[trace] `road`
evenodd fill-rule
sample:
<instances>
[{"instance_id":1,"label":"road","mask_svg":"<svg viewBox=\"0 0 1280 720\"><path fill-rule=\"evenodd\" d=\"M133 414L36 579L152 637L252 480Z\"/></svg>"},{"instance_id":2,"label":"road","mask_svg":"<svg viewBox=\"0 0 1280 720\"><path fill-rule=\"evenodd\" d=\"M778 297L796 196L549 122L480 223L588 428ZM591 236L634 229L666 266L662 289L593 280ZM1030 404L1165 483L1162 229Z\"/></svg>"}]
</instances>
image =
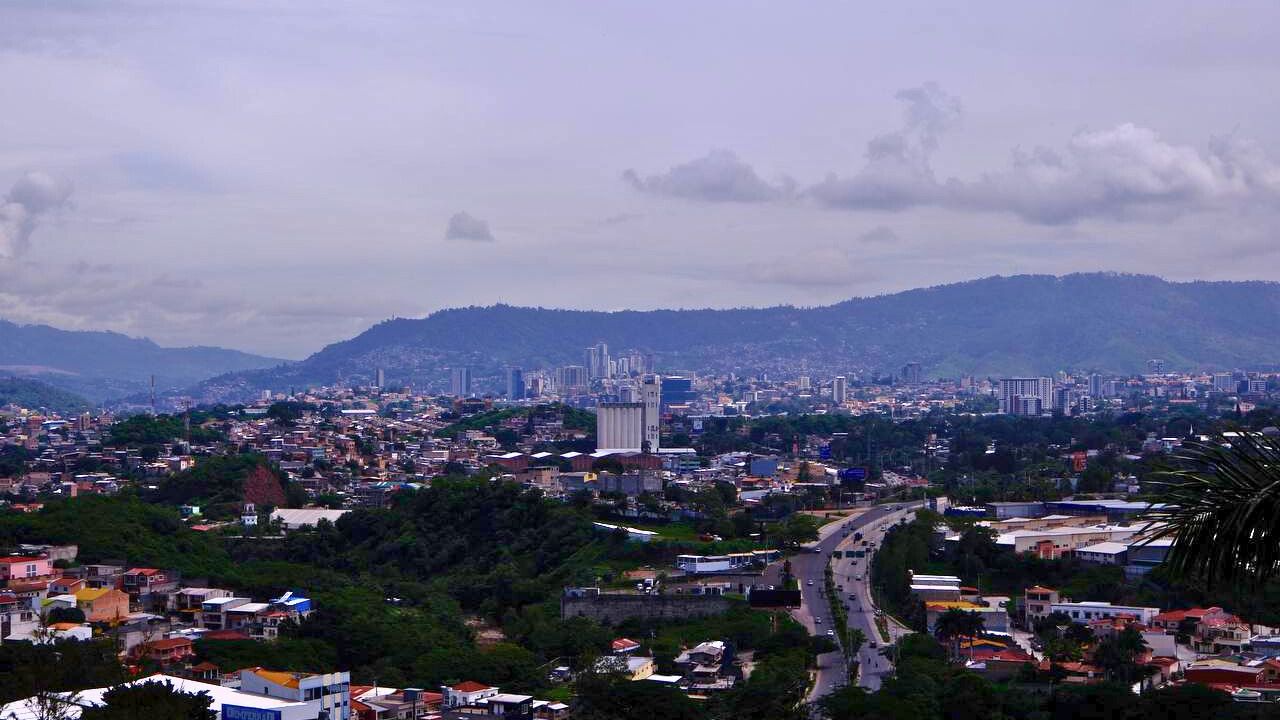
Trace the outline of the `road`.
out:
<instances>
[{"instance_id":1,"label":"road","mask_svg":"<svg viewBox=\"0 0 1280 720\"><path fill-rule=\"evenodd\" d=\"M871 596L870 567L873 550L854 540L852 533L837 546L837 550L867 549L867 556L863 558L844 557L832 560L833 577L846 606L849 627L861 630L867 639L859 651L858 660L860 666L859 685L871 691L879 689L882 678L892 672L892 662L881 653L886 644L875 624L876 610ZM869 523L860 530L869 546L879 547L886 531L892 524L911 516L911 510L920 503L902 504L904 510L887 513L876 522ZM890 637L889 645L895 643L901 636L911 631L889 616L885 618Z\"/></svg>"},{"instance_id":2,"label":"road","mask_svg":"<svg viewBox=\"0 0 1280 720\"><path fill-rule=\"evenodd\" d=\"M806 546L809 552L801 552L791 557L791 570L802 590L802 606L792 611L792 615L814 635L825 635L832 627L832 619L828 600L825 596L825 569L834 550L843 543L851 543L854 532L862 532L865 537L873 526L888 525L906 514L908 510L894 511L892 504L870 507L862 514L822 526L819 540ZM825 696L844 685L849 673L842 650L819 655L817 673L808 700L812 702ZM868 611L865 616L850 609L850 626L862 628L868 639L877 639L873 617ZM885 667L871 672L887 672L887 660L879 656L877 651L869 651L869 642L860 654L862 663L876 660ZM775 563L765 572L765 582L781 587L782 563ZM858 604L863 608L870 608L868 576L862 582L863 599ZM837 584L843 584L847 591L855 580L836 579ZM879 687L879 675L875 675L873 689ZM857 561L863 566L870 558ZM862 619L871 625L858 624ZM875 658L869 657L868 652L875 653Z\"/></svg>"}]
</instances>

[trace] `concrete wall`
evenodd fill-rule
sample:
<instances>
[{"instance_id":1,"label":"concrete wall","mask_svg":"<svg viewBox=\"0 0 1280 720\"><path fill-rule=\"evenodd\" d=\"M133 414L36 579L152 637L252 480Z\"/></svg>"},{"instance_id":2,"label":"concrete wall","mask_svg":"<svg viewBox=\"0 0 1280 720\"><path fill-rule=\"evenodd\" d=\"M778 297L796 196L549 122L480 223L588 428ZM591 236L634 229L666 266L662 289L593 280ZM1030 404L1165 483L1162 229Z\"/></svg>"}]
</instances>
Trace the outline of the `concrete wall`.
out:
<instances>
[{"instance_id":1,"label":"concrete wall","mask_svg":"<svg viewBox=\"0 0 1280 720\"><path fill-rule=\"evenodd\" d=\"M563 619L581 616L591 618L602 624L614 624L629 618L654 618L674 620L725 613L729 608L729 600L716 596L674 595L606 594L594 596L579 597L561 596L561 615Z\"/></svg>"}]
</instances>

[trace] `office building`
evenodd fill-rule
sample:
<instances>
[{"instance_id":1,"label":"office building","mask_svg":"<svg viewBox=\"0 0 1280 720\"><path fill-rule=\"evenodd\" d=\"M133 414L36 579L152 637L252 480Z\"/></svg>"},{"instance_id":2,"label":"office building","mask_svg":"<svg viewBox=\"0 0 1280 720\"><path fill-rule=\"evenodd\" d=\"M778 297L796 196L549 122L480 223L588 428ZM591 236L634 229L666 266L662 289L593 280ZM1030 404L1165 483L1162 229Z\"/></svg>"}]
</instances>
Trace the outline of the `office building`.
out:
<instances>
[{"instance_id":1,"label":"office building","mask_svg":"<svg viewBox=\"0 0 1280 720\"><path fill-rule=\"evenodd\" d=\"M1267 392L1267 381L1264 379L1249 379L1247 382L1247 394L1254 395L1265 395Z\"/></svg>"},{"instance_id":2,"label":"office building","mask_svg":"<svg viewBox=\"0 0 1280 720\"><path fill-rule=\"evenodd\" d=\"M1053 380L1047 377L1037 378L1006 378L1000 380L999 389L1000 411L1006 414L1027 415L1037 415L1045 411L1053 409ZM1026 398L1033 398L1039 403L1025 402Z\"/></svg>"},{"instance_id":3,"label":"office building","mask_svg":"<svg viewBox=\"0 0 1280 720\"><path fill-rule=\"evenodd\" d=\"M507 399L514 401L525 399L525 385L523 372L520 368L512 367L507 369L506 395Z\"/></svg>"},{"instance_id":4,"label":"office building","mask_svg":"<svg viewBox=\"0 0 1280 720\"><path fill-rule=\"evenodd\" d=\"M1237 383L1232 373L1228 372L1213 373L1213 389L1218 392L1227 393L1234 393L1237 388Z\"/></svg>"},{"instance_id":5,"label":"office building","mask_svg":"<svg viewBox=\"0 0 1280 720\"><path fill-rule=\"evenodd\" d=\"M467 397L471 395L471 372L469 367L464 366L452 369L451 390L451 394L457 397Z\"/></svg>"},{"instance_id":6,"label":"office building","mask_svg":"<svg viewBox=\"0 0 1280 720\"><path fill-rule=\"evenodd\" d=\"M385 372L383 368L377 368L375 372L375 386L379 388L385 388Z\"/></svg>"},{"instance_id":7,"label":"office building","mask_svg":"<svg viewBox=\"0 0 1280 720\"><path fill-rule=\"evenodd\" d=\"M556 369L556 382L557 390L562 394L568 394L584 392L589 384L588 368L582 366L572 365Z\"/></svg>"},{"instance_id":8,"label":"office building","mask_svg":"<svg viewBox=\"0 0 1280 720\"><path fill-rule=\"evenodd\" d=\"M832 399L837 404L843 404L847 396L846 380L845 376L837 376L833 379L832 388Z\"/></svg>"},{"instance_id":9,"label":"office building","mask_svg":"<svg viewBox=\"0 0 1280 720\"><path fill-rule=\"evenodd\" d=\"M1096 398L1104 397L1104 377L1100 374L1094 373L1089 376L1089 396Z\"/></svg>"},{"instance_id":10,"label":"office building","mask_svg":"<svg viewBox=\"0 0 1280 720\"><path fill-rule=\"evenodd\" d=\"M1159 358L1147 360L1148 372L1154 374L1160 374L1165 372L1165 363L1163 359L1157 359Z\"/></svg>"},{"instance_id":11,"label":"office building","mask_svg":"<svg viewBox=\"0 0 1280 720\"><path fill-rule=\"evenodd\" d=\"M611 376L609 351L606 342L600 342L596 345L586 348L584 354L585 366L589 374L590 379L606 378Z\"/></svg>"},{"instance_id":12,"label":"office building","mask_svg":"<svg viewBox=\"0 0 1280 720\"><path fill-rule=\"evenodd\" d=\"M801 391L807 391L811 389L811 379L808 375L798 377L798 389Z\"/></svg>"},{"instance_id":13,"label":"office building","mask_svg":"<svg viewBox=\"0 0 1280 720\"><path fill-rule=\"evenodd\" d=\"M697 394L692 387L692 380L686 377L678 376L666 376L661 379L661 396L663 408L673 405L688 405L696 399Z\"/></svg>"},{"instance_id":14,"label":"office building","mask_svg":"<svg viewBox=\"0 0 1280 720\"><path fill-rule=\"evenodd\" d=\"M903 366L901 376L904 384L913 385L919 384L923 381L922 367L919 362L910 362Z\"/></svg>"}]
</instances>

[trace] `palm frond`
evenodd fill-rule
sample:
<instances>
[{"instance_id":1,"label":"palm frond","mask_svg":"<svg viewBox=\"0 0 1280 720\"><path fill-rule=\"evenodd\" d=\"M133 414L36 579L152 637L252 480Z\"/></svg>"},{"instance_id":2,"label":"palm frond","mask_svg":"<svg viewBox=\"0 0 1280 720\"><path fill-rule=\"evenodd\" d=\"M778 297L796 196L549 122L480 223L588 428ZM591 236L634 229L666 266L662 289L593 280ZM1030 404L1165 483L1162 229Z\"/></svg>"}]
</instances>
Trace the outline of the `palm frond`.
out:
<instances>
[{"instance_id":1,"label":"palm frond","mask_svg":"<svg viewBox=\"0 0 1280 720\"><path fill-rule=\"evenodd\" d=\"M1173 538L1165 564L1177 576L1199 575L1210 581L1260 583L1280 572L1280 448L1274 440L1255 433L1242 433L1212 442L1186 443L1175 457L1174 468L1156 473L1159 501L1146 515L1154 531L1147 541L1165 537Z\"/></svg>"}]
</instances>

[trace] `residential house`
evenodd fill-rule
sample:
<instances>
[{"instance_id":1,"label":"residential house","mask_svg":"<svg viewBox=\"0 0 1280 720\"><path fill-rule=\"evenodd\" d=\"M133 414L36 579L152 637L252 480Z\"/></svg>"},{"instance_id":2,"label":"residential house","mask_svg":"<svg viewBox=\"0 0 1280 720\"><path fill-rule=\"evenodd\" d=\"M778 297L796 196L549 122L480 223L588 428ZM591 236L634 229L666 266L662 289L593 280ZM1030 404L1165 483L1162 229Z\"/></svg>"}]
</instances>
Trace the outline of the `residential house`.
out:
<instances>
[{"instance_id":1,"label":"residential house","mask_svg":"<svg viewBox=\"0 0 1280 720\"><path fill-rule=\"evenodd\" d=\"M136 659L149 661L162 665L169 665L181 662L195 655L194 645L191 639L180 637L157 640L141 644L133 649L133 654Z\"/></svg>"},{"instance_id":2,"label":"residential house","mask_svg":"<svg viewBox=\"0 0 1280 720\"><path fill-rule=\"evenodd\" d=\"M132 568L121 575L121 589L130 596L131 601L135 607L164 609L168 603L168 595L179 588L178 575L171 571L165 571L154 568Z\"/></svg>"},{"instance_id":3,"label":"residential house","mask_svg":"<svg viewBox=\"0 0 1280 720\"><path fill-rule=\"evenodd\" d=\"M217 631L229 629L230 620L227 613L234 608L252 602L250 598L231 596L223 596L205 599L201 605L201 610L198 617L199 626L208 630Z\"/></svg>"},{"instance_id":4,"label":"residential house","mask_svg":"<svg viewBox=\"0 0 1280 720\"><path fill-rule=\"evenodd\" d=\"M1052 606L1063 599L1057 590L1036 585L1026 589L1024 593L1024 602L1025 624L1027 628L1031 628L1034 620L1043 619L1052 613Z\"/></svg>"},{"instance_id":5,"label":"residential house","mask_svg":"<svg viewBox=\"0 0 1280 720\"><path fill-rule=\"evenodd\" d=\"M8 556L0 558L0 586L8 586L15 582L26 582L47 581L53 579L54 573L50 559L46 556Z\"/></svg>"},{"instance_id":6,"label":"residential house","mask_svg":"<svg viewBox=\"0 0 1280 720\"><path fill-rule=\"evenodd\" d=\"M233 596L231 591L218 588L187 587L179 590L170 595L169 611L178 613L195 620L202 609L204 602L217 598Z\"/></svg>"},{"instance_id":7,"label":"residential house","mask_svg":"<svg viewBox=\"0 0 1280 720\"><path fill-rule=\"evenodd\" d=\"M1194 662L1187 666L1183 674L1187 681L1205 684L1224 684L1239 687L1261 685L1265 683L1266 668L1262 665L1245 665L1229 660L1213 658Z\"/></svg>"},{"instance_id":8,"label":"residential house","mask_svg":"<svg viewBox=\"0 0 1280 720\"><path fill-rule=\"evenodd\" d=\"M129 596L120 590L112 589L84 589L75 594L77 607L84 613L87 622L111 622L121 620L129 615Z\"/></svg>"}]
</instances>

